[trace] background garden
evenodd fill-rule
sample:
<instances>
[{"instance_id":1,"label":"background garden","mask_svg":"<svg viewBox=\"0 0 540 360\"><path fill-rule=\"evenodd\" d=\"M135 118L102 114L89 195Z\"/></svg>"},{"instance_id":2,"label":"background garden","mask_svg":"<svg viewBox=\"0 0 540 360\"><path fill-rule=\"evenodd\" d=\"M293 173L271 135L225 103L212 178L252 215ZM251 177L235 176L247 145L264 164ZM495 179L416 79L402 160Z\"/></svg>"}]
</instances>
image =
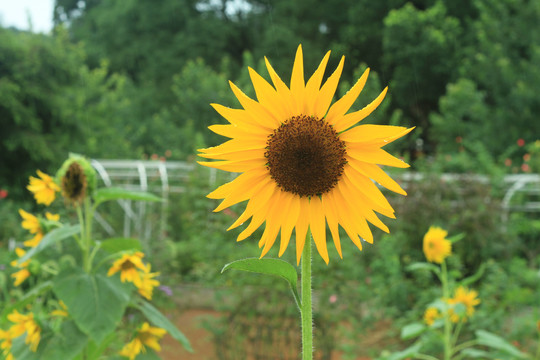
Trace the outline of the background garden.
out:
<instances>
[{"instance_id":1,"label":"background garden","mask_svg":"<svg viewBox=\"0 0 540 360\"><path fill-rule=\"evenodd\" d=\"M211 213L218 204L204 196L228 178L228 174L216 173L196 165L195 149L219 144L222 140L206 127L225 121L208 105L212 102L239 108L226 80L231 80L252 97L247 65L266 77L263 60L266 55L286 83L298 43L303 45L306 74L311 74L326 50L333 50L328 68L333 71L342 53L347 59L337 95L343 95L369 65L371 72L365 89L353 109L362 109L388 84L390 90L383 104L365 121L417 128L391 147L412 165L408 170L391 172L410 194L406 197L388 195L398 220L389 221L390 235L375 232L375 243L360 253L350 242L343 241L343 260L334 252L327 267L321 259L314 259L316 346L322 359L374 358L406 347L414 341L400 338L402 326L421 319L427 304L439 295L438 281L429 271L410 271L408 265L424 260L421 241L430 226L437 225L465 237L455 244L448 265L457 279L479 274L472 284L482 301L460 335L467 340L480 328L498 334L523 351L534 354L540 341L540 120L540 0L367 1L211 0L56 0L54 14L55 28L49 35L0 27L0 261L2 265L0 306L25 289L13 286L8 263L16 257L9 249L27 238L17 209L38 210L25 186L38 169L54 175L71 151L95 159L121 159L183 164L168 181L176 190L166 191L166 203L148 204L141 218L152 225L148 233L136 228L129 235L141 237L147 255L165 287L154 295L160 308L179 319L194 309L210 315L177 326L188 336L199 336L202 327L213 350L191 358L271 359L276 345L294 354L298 345L294 302L280 280L231 271L220 275L223 265L239 258L259 256L256 237L236 244L237 230L225 232L243 206L220 213ZM125 231L125 209L112 202L101 213L118 233ZM150 190L162 197L163 182L159 175L149 175ZM510 199L509 190L525 178L529 183L515 187ZM284 258L294 264L293 252L286 252ZM96 224L96 232L107 235L106 229ZM168 349L170 354L190 354ZM268 255L278 257L276 248Z\"/></svg>"}]
</instances>

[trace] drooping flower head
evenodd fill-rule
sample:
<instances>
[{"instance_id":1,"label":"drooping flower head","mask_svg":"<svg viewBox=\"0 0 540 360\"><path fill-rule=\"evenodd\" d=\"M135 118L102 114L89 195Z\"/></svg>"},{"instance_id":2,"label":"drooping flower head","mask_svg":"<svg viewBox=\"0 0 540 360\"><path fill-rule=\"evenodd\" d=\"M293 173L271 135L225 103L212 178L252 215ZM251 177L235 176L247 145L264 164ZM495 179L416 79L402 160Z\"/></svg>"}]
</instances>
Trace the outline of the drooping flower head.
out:
<instances>
[{"instance_id":1,"label":"drooping flower head","mask_svg":"<svg viewBox=\"0 0 540 360\"><path fill-rule=\"evenodd\" d=\"M321 87L330 52L326 54L316 71L306 83L304 77L302 49L299 45L293 67L290 86L283 82L266 59L266 65L272 82L272 86L250 67L249 72L258 100L251 99L231 82L230 86L243 108L235 109L212 103L213 108L230 123L210 126L211 131L231 139L218 146L200 150L200 156L219 161L199 163L206 166L241 174L234 180L220 187L207 196L213 199L224 199L214 211L220 211L242 201L248 201L246 209L229 229L235 228L251 218L251 222L238 237L238 241L246 239L266 221L265 230L259 242L263 256L268 252L281 231L279 255L283 254L288 245L293 230L296 229L296 249L299 262L309 226L319 255L328 263L329 259L326 241L326 223L330 229L338 254L342 256L339 227L343 228L355 245L361 249L361 239L371 243L373 238L368 222L388 233L387 228L374 212L395 219L393 209L372 180L397 193L406 195L405 191L378 166L385 165L404 168L409 166L381 148L408 133L411 129L396 126L356 125L374 111L386 96L387 88L371 103L359 111L347 113L364 87L369 73L369 68L346 95L331 105L344 64L344 57L334 72Z\"/></svg>"},{"instance_id":2,"label":"drooping flower head","mask_svg":"<svg viewBox=\"0 0 540 360\"><path fill-rule=\"evenodd\" d=\"M53 180L50 176L44 173L37 169L37 173L40 179L30 176L30 183L26 188L33 193L35 199L38 204L43 204L47 206L51 204L55 200L56 192L60 191L59 187Z\"/></svg>"},{"instance_id":3,"label":"drooping flower head","mask_svg":"<svg viewBox=\"0 0 540 360\"><path fill-rule=\"evenodd\" d=\"M34 319L34 313L22 314L16 310L15 310L7 316L8 320L13 323L9 330L13 339L26 333L26 338L25 343L30 345L30 351L36 352L38 346L41 338L41 328Z\"/></svg>"},{"instance_id":4,"label":"drooping flower head","mask_svg":"<svg viewBox=\"0 0 540 360\"><path fill-rule=\"evenodd\" d=\"M62 194L66 202L75 206L80 205L85 198L92 195L97 186L97 181L96 172L88 160L84 156L71 153L66 161L61 166L56 175L61 184Z\"/></svg>"},{"instance_id":5,"label":"drooping flower head","mask_svg":"<svg viewBox=\"0 0 540 360\"><path fill-rule=\"evenodd\" d=\"M162 349L159 344L159 340L166 334L166 330L159 328L150 326L146 321L137 331L136 336L131 342L125 345L119 353L122 356L128 357L131 360L135 359L138 354L142 352L146 352L146 346L158 352Z\"/></svg>"},{"instance_id":6,"label":"drooping flower head","mask_svg":"<svg viewBox=\"0 0 540 360\"><path fill-rule=\"evenodd\" d=\"M122 282L126 282L126 281L134 283L138 287L142 286L141 270L143 272L148 272L148 267L143 263L142 259L145 255L141 252L136 252L132 254L125 254L119 259L115 261L111 267L108 272L108 276L111 276L120 270L120 277Z\"/></svg>"},{"instance_id":7,"label":"drooping flower head","mask_svg":"<svg viewBox=\"0 0 540 360\"><path fill-rule=\"evenodd\" d=\"M423 250L426 257L428 261L440 264L444 261L445 258L451 255L451 242L446 239L448 232L438 227L430 227L428 231L425 235L423 241Z\"/></svg>"},{"instance_id":8,"label":"drooping flower head","mask_svg":"<svg viewBox=\"0 0 540 360\"><path fill-rule=\"evenodd\" d=\"M0 340L3 342L0 344L0 348L5 359L8 360L12 360L14 359L12 354L11 353L12 342L14 337L10 331L8 331L0 329Z\"/></svg>"}]
</instances>

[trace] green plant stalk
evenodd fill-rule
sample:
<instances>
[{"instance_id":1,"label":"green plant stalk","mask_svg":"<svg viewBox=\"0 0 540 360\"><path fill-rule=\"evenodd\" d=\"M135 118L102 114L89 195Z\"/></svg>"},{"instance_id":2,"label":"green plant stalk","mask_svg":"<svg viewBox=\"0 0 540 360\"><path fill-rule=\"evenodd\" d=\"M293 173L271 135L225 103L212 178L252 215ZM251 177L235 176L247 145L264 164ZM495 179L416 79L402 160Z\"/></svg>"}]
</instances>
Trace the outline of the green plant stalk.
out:
<instances>
[{"instance_id":1,"label":"green plant stalk","mask_svg":"<svg viewBox=\"0 0 540 360\"><path fill-rule=\"evenodd\" d=\"M90 200L87 196L84 201L85 211L85 218L86 222L85 226L86 236L85 236L87 252L86 257L87 255L86 264L86 273L90 273L92 266L92 261L93 255L88 254L90 250L92 239L92 227L93 215L94 211L91 205Z\"/></svg>"},{"instance_id":2,"label":"green plant stalk","mask_svg":"<svg viewBox=\"0 0 540 360\"><path fill-rule=\"evenodd\" d=\"M450 317L447 311L444 317L444 360L450 360L452 355L451 332L451 328ZM444 260L441 264L441 279L443 290L443 298L445 301L449 298L448 279L448 275L447 270L446 263Z\"/></svg>"},{"instance_id":3,"label":"green plant stalk","mask_svg":"<svg viewBox=\"0 0 540 360\"><path fill-rule=\"evenodd\" d=\"M301 305L302 344L302 360L313 360L313 327L312 304L311 272L311 232L308 228L303 250L301 264L301 294L302 298Z\"/></svg>"},{"instance_id":4,"label":"green plant stalk","mask_svg":"<svg viewBox=\"0 0 540 360\"><path fill-rule=\"evenodd\" d=\"M87 273L88 271L88 266L87 262L88 262L89 251L88 244L86 238L86 226L85 220L82 209L80 205L76 205L76 210L81 229L81 235L79 243L82 253L83 264L83 268Z\"/></svg>"}]
</instances>

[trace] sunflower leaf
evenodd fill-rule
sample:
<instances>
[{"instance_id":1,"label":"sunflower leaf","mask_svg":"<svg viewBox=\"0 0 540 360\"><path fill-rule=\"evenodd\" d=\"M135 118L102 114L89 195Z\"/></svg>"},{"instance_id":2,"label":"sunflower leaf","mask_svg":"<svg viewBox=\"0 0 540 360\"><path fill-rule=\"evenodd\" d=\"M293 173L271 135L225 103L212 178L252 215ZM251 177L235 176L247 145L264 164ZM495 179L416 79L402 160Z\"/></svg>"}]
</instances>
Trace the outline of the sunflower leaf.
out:
<instances>
[{"instance_id":1,"label":"sunflower leaf","mask_svg":"<svg viewBox=\"0 0 540 360\"><path fill-rule=\"evenodd\" d=\"M477 330L475 333L478 343L485 346L501 351L509 355L511 355L516 359L525 359L529 357L520 351L520 350L497 335L491 333L483 330Z\"/></svg>"},{"instance_id":2,"label":"sunflower leaf","mask_svg":"<svg viewBox=\"0 0 540 360\"><path fill-rule=\"evenodd\" d=\"M440 269L436 266L433 264L422 262L417 262L407 266L406 270L410 271L423 270L429 270L439 275L440 273Z\"/></svg>"},{"instance_id":3,"label":"sunflower leaf","mask_svg":"<svg viewBox=\"0 0 540 360\"><path fill-rule=\"evenodd\" d=\"M141 251L142 247L139 239L133 238L124 238L121 237L117 238L111 238L101 241L101 248L105 250L110 253L116 253L124 251Z\"/></svg>"},{"instance_id":4,"label":"sunflower leaf","mask_svg":"<svg viewBox=\"0 0 540 360\"><path fill-rule=\"evenodd\" d=\"M153 194L145 192L139 191L133 191L120 188L110 187L108 188L101 188L96 191L94 195L94 202L95 200L94 208L100 204L107 201L118 200L150 201L159 202L163 201L163 199Z\"/></svg>"},{"instance_id":5,"label":"sunflower leaf","mask_svg":"<svg viewBox=\"0 0 540 360\"><path fill-rule=\"evenodd\" d=\"M157 309L151 304L141 299L138 303L131 304L141 311L144 315L153 325L161 328L167 331L173 338L181 343L188 352L193 352L192 348L189 341L181 331L172 323Z\"/></svg>"},{"instance_id":6,"label":"sunflower leaf","mask_svg":"<svg viewBox=\"0 0 540 360\"><path fill-rule=\"evenodd\" d=\"M22 257L18 260L18 264L23 263L35 255L57 242L61 241L74 235L80 232L80 225L71 225L69 226L65 226L55 229L51 231L45 235L37 246L31 249Z\"/></svg>"},{"instance_id":7,"label":"sunflower leaf","mask_svg":"<svg viewBox=\"0 0 540 360\"><path fill-rule=\"evenodd\" d=\"M401 331L401 339L406 340L414 338L420 335L426 330L426 326L424 324L420 323L412 323L403 327Z\"/></svg>"},{"instance_id":8,"label":"sunflower leaf","mask_svg":"<svg viewBox=\"0 0 540 360\"><path fill-rule=\"evenodd\" d=\"M451 242L453 244L465 238L465 233L461 233L457 234L448 238L447 240Z\"/></svg>"},{"instance_id":9,"label":"sunflower leaf","mask_svg":"<svg viewBox=\"0 0 540 360\"><path fill-rule=\"evenodd\" d=\"M278 259L270 259L248 258L246 259L238 260L225 265L222 270L221 273L225 272L226 270L233 269L270 275L279 276L286 280L289 284L296 302L300 308L300 299L297 287L297 283L298 275L295 267L285 261Z\"/></svg>"}]
</instances>

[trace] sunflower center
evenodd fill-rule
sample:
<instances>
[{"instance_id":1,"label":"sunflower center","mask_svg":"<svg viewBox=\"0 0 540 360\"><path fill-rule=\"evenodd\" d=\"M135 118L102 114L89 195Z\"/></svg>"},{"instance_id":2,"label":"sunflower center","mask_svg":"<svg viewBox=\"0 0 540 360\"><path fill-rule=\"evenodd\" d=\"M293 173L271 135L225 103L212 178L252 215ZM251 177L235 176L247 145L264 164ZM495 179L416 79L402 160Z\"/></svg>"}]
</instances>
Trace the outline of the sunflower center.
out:
<instances>
[{"instance_id":1,"label":"sunflower center","mask_svg":"<svg viewBox=\"0 0 540 360\"><path fill-rule=\"evenodd\" d=\"M135 268L135 264L134 264L129 260L127 260L122 263L121 268L123 271L128 270Z\"/></svg>"},{"instance_id":2,"label":"sunflower center","mask_svg":"<svg viewBox=\"0 0 540 360\"><path fill-rule=\"evenodd\" d=\"M86 176L83 169L77 162L70 163L70 165L62 179L62 187L65 198L73 203L80 203L84 198L86 194L87 183Z\"/></svg>"},{"instance_id":3,"label":"sunflower center","mask_svg":"<svg viewBox=\"0 0 540 360\"><path fill-rule=\"evenodd\" d=\"M268 137L265 156L268 160L267 165L271 176L283 190L301 196L314 196L326 193L336 185L341 177L346 160L345 142L339 139L338 134L326 121L311 116L299 115L287 120Z\"/></svg>"}]
</instances>

